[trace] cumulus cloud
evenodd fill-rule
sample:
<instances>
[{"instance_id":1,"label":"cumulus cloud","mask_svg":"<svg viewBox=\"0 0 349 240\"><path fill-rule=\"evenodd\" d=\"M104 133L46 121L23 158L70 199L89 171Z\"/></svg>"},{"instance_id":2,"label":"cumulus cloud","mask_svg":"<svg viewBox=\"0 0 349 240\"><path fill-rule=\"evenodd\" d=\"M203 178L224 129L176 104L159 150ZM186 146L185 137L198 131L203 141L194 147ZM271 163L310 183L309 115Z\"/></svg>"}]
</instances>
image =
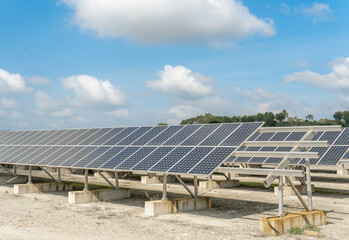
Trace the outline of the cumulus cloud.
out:
<instances>
[{"instance_id":1,"label":"cumulus cloud","mask_svg":"<svg viewBox=\"0 0 349 240\"><path fill-rule=\"evenodd\" d=\"M331 73L326 74L322 74L314 72L307 70L300 72L294 72L293 74L287 75L283 78L285 82L291 82L298 81L307 83L314 86L320 87L326 89L349 90L349 58L337 58L330 64L332 69Z\"/></svg>"},{"instance_id":2,"label":"cumulus cloud","mask_svg":"<svg viewBox=\"0 0 349 240\"><path fill-rule=\"evenodd\" d=\"M155 81L148 81L147 84L150 88L157 92L170 96L186 99L196 99L211 95L214 92L210 84L213 80L199 73L194 73L189 69L182 66L178 66L174 67L166 64L163 71L159 71L158 74L160 79Z\"/></svg>"},{"instance_id":3,"label":"cumulus cloud","mask_svg":"<svg viewBox=\"0 0 349 240\"><path fill-rule=\"evenodd\" d=\"M67 108L64 108L64 109L52 112L52 114L51 115L55 117L70 117L74 115L74 113L71 109Z\"/></svg>"},{"instance_id":4,"label":"cumulus cloud","mask_svg":"<svg viewBox=\"0 0 349 240\"><path fill-rule=\"evenodd\" d=\"M28 78L28 81L34 85L44 85L52 83L52 81L48 78L36 75L34 76L32 76Z\"/></svg>"},{"instance_id":5,"label":"cumulus cloud","mask_svg":"<svg viewBox=\"0 0 349 240\"><path fill-rule=\"evenodd\" d=\"M9 109L13 108L17 108L18 107L18 103L15 101L11 99L8 99L3 97L1 98L0 99L0 107L3 108Z\"/></svg>"},{"instance_id":6,"label":"cumulus cloud","mask_svg":"<svg viewBox=\"0 0 349 240\"><path fill-rule=\"evenodd\" d=\"M315 3L311 6L301 5L297 8L295 10L296 13L298 13L302 14L307 17L312 17L314 23L322 21L330 20L332 12L332 11L329 5L328 4L320 3Z\"/></svg>"},{"instance_id":7,"label":"cumulus cloud","mask_svg":"<svg viewBox=\"0 0 349 240\"><path fill-rule=\"evenodd\" d=\"M39 108L41 110L57 110L61 108L62 104L63 103L53 98L46 93L38 90L38 91L35 92L34 97L36 104Z\"/></svg>"},{"instance_id":8,"label":"cumulus cloud","mask_svg":"<svg viewBox=\"0 0 349 240\"><path fill-rule=\"evenodd\" d=\"M125 95L121 92L119 88L113 85L107 80L100 80L92 76L84 75L76 75L61 80L64 88L73 90L76 96L75 103L78 105L90 107L101 108L118 107L126 105L127 101Z\"/></svg>"},{"instance_id":9,"label":"cumulus cloud","mask_svg":"<svg viewBox=\"0 0 349 240\"><path fill-rule=\"evenodd\" d=\"M19 74L14 73L10 73L5 70L0 68L0 94L20 93L26 93L31 91L32 89L26 86L26 83L23 77Z\"/></svg>"},{"instance_id":10,"label":"cumulus cloud","mask_svg":"<svg viewBox=\"0 0 349 240\"><path fill-rule=\"evenodd\" d=\"M23 114L20 113L16 111L8 111L1 109L0 110L0 117L3 117L8 118L14 120L18 119L23 118Z\"/></svg>"},{"instance_id":11,"label":"cumulus cloud","mask_svg":"<svg viewBox=\"0 0 349 240\"><path fill-rule=\"evenodd\" d=\"M105 116L118 118L119 119L128 119L129 117L129 111L125 109L119 109L119 110L107 112L104 113Z\"/></svg>"},{"instance_id":12,"label":"cumulus cloud","mask_svg":"<svg viewBox=\"0 0 349 240\"><path fill-rule=\"evenodd\" d=\"M141 0L126 1L122 0L63 0L74 12L74 20L82 29L97 32L98 36L103 37L123 37L140 42L149 43L174 43L192 41L200 41L209 42L233 40L244 38L256 34L264 36L273 36L275 32L272 19L261 19L250 13L249 9L238 0L150 0L145 1Z\"/></svg>"}]
</instances>

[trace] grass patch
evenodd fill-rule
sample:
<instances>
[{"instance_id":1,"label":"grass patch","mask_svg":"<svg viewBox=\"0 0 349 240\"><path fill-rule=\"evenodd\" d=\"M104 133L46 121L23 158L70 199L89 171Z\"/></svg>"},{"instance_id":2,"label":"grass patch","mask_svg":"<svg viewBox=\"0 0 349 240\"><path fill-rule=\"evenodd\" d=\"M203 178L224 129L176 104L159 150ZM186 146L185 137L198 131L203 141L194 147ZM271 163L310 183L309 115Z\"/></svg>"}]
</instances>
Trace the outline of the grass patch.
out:
<instances>
[{"instance_id":1,"label":"grass patch","mask_svg":"<svg viewBox=\"0 0 349 240\"><path fill-rule=\"evenodd\" d=\"M293 227L291 227L289 231L291 234L298 235L303 235L305 230L310 231L316 232L320 232L320 229L315 227L312 225L308 225L303 228L297 226Z\"/></svg>"},{"instance_id":2,"label":"grass patch","mask_svg":"<svg viewBox=\"0 0 349 240\"><path fill-rule=\"evenodd\" d=\"M341 195L349 196L349 192L347 192L335 190L320 188L315 188L315 192L317 193L326 194Z\"/></svg>"},{"instance_id":3,"label":"grass patch","mask_svg":"<svg viewBox=\"0 0 349 240\"><path fill-rule=\"evenodd\" d=\"M305 228L305 230L311 231L320 232L320 229L315 227L312 225L307 225Z\"/></svg>"},{"instance_id":4,"label":"grass patch","mask_svg":"<svg viewBox=\"0 0 349 240\"><path fill-rule=\"evenodd\" d=\"M247 182L240 182L240 186L247 187L256 188L260 188L264 189L266 188L263 183ZM271 183L270 188L272 188L276 186L278 185L276 184L272 184Z\"/></svg>"}]
</instances>

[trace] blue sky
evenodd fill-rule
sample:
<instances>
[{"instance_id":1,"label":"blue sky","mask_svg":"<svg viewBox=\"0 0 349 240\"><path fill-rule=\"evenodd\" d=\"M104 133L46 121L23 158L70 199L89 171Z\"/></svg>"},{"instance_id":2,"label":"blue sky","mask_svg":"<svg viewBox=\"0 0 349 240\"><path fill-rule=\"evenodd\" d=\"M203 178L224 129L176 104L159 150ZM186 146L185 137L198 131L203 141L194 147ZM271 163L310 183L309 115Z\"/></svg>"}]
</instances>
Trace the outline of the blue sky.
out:
<instances>
[{"instance_id":1,"label":"blue sky","mask_svg":"<svg viewBox=\"0 0 349 240\"><path fill-rule=\"evenodd\" d=\"M349 109L349 41L348 16L349 5L348 1L273 1L197 0L193 1L173 0L126 1L122 0L73 0L49 1L45 0L27 1L0 1L0 129L35 129L154 125L160 122L177 124L184 119L209 112L218 115L242 115L268 111L278 112L285 108L291 115L303 118L308 114L313 114L315 119L330 118L335 111Z\"/></svg>"}]
</instances>

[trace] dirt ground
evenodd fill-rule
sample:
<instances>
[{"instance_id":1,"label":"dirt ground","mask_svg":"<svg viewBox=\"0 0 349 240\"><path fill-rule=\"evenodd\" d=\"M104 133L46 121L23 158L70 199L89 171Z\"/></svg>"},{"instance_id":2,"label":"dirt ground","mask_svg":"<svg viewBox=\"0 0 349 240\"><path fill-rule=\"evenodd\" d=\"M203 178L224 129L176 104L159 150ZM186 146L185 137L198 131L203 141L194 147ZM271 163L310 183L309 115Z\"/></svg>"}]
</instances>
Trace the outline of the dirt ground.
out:
<instances>
[{"instance_id":1,"label":"dirt ground","mask_svg":"<svg viewBox=\"0 0 349 240\"><path fill-rule=\"evenodd\" d=\"M273 190L267 189L247 187L240 187L232 189L217 189L205 192L200 192L200 195L212 197L212 209L154 217L144 215L144 201L148 200L145 193L153 197L160 194L162 184L142 185L136 180L121 180L121 186L132 188L132 198L113 202L104 202L74 205L69 205L67 199L68 192L50 193L41 193L18 195L12 193L13 185L0 185L0 240L23 239L85 239L205 239L315 239L315 237L286 234L278 237L267 237L259 234L259 218L278 214L278 198L273 194ZM315 193L313 200L314 208L328 211L328 224L320 227L320 232L325 234L325 239L348 239L349 233L349 194L340 195L334 194ZM293 212L303 210L296 197L285 197L285 212ZM181 196L186 192L180 184L169 184L170 198ZM344 186L349 186L346 182Z\"/></svg>"}]
</instances>

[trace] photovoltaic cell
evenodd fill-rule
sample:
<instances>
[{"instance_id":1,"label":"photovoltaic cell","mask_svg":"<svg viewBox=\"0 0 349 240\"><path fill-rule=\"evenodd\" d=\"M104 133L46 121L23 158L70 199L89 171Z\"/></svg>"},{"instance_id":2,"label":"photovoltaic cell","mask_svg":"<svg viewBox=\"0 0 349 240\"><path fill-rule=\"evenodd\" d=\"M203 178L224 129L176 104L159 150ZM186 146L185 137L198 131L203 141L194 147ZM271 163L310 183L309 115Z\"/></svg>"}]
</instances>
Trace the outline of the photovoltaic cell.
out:
<instances>
[{"instance_id":1,"label":"photovoltaic cell","mask_svg":"<svg viewBox=\"0 0 349 240\"><path fill-rule=\"evenodd\" d=\"M32 157L31 158L31 159L27 161L27 164L37 164L44 159L55 152L61 148L61 146L49 146L51 147L45 146L45 149L47 150L40 150L41 153Z\"/></svg>"},{"instance_id":2,"label":"photovoltaic cell","mask_svg":"<svg viewBox=\"0 0 349 240\"><path fill-rule=\"evenodd\" d=\"M42 160L39 160L41 161L37 163L43 166L47 166L47 165L55 160L59 157L74 148L70 146L63 146L65 147L60 146L60 148L56 151L46 157L42 157Z\"/></svg>"},{"instance_id":3,"label":"photovoltaic cell","mask_svg":"<svg viewBox=\"0 0 349 240\"><path fill-rule=\"evenodd\" d=\"M74 146L76 147L72 147L61 155L59 156L55 159L47 164L49 166L60 166L60 165L71 157L73 156L83 149L85 147L79 146ZM61 151L61 150L62 149L58 150Z\"/></svg>"},{"instance_id":4,"label":"photovoltaic cell","mask_svg":"<svg viewBox=\"0 0 349 240\"><path fill-rule=\"evenodd\" d=\"M238 148L237 151L244 151L248 148L246 146L242 146Z\"/></svg>"},{"instance_id":5,"label":"photovoltaic cell","mask_svg":"<svg viewBox=\"0 0 349 240\"><path fill-rule=\"evenodd\" d=\"M49 141L47 141L45 145L61 145L61 142L67 138L69 136L77 132L78 130L79 129L76 129L72 130L61 130L64 132L58 136L59 137L54 138Z\"/></svg>"},{"instance_id":6,"label":"photovoltaic cell","mask_svg":"<svg viewBox=\"0 0 349 240\"><path fill-rule=\"evenodd\" d=\"M9 145L11 140L18 137L21 133L21 131L13 131L12 134L7 135L6 138L3 139L3 144Z\"/></svg>"},{"instance_id":7,"label":"photovoltaic cell","mask_svg":"<svg viewBox=\"0 0 349 240\"><path fill-rule=\"evenodd\" d=\"M103 145L110 140L110 141L117 142L117 140L116 139L118 134L122 132L126 128L113 128L113 129L109 131L105 134L103 135L92 143L90 144L93 145ZM110 144L110 145L114 145L115 143L114 144Z\"/></svg>"},{"instance_id":8,"label":"photovoltaic cell","mask_svg":"<svg viewBox=\"0 0 349 240\"><path fill-rule=\"evenodd\" d=\"M263 123L243 123L245 124L241 124L239 128L232 133L220 146L239 146L242 142L246 140L246 137L250 135L259 128L262 124Z\"/></svg>"},{"instance_id":9,"label":"photovoltaic cell","mask_svg":"<svg viewBox=\"0 0 349 240\"><path fill-rule=\"evenodd\" d=\"M85 147L85 148L75 154L65 161L60 164L60 166L68 166L68 167L72 166L79 161L84 158L95 150L96 150L97 147Z\"/></svg>"},{"instance_id":10,"label":"photovoltaic cell","mask_svg":"<svg viewBox=\"0 0 349 240\"><path fill-rule=\"evenodd\" d=\"M178 145L182 142L197 130L201 127L203 126L201 125L186 125L183 129L173 136L167 141L162 145L168 145L166 146L173 145Z\"/></svg>"},{"instance_id":11,"label":"photovoltaic cell","mask_svg":"<svg viewBox=\"0 0 349 240\"><path fill-rule=\"evenodd\" d=\"M92 152L86 156L79 159L78 160L74 165L73 163L73 167L83 168L94 161L100 156L106 152L106 151L110 150L110 147L95 147L96 149Z\"/></svg>"},{"instance_id":12,"label":"photovoltaic cell","mask_svg":"<svg viewBox=\"0 0 349 240\"><path fill-rule=\"evenodd\" d=\"M300 141L302 137L307 133L305 132L293 132L284 140L287 141Z\"/></svg>"},{"instance_id":13,"label":"photovoltaic cell","mask_svg":"<svg viewBox=\"0 0 349 240\"><path fill-rule=\"evenodd\" d=\"M80 143L84 141L99 130L100 129L89 129L86 131L81 135L73 140L66 145L80 145Z\"/></svg>"},{"instance_id":14,"label":"photovoltaic cell","mask_svg":"<svg viewBox=\"0 0 349 240\"><path fill-rule=\"evenodd\" d=\"M78 138L90 130L88 129L80 129L78 130L72 134L67 137L57 144L58 145L76 145L76 141L75 140L77 139L82 141L83 140Z\"/></svg>"},{"instance_id":15,"label":"photovoltaic cell","mask_svg":"<svg viewBox=\"0 0 349 240\"><path fill-rule=\"evenodd\" d=\"M159 147L144 159L132 168L131 170L146 171L154 165L175 148L173 147Z\"/></svg>"},{"instance_id":16,"label":"photovoltaic cell","mask_svg":"<svg viewBox=\"0 0 349 240\"><path fill-rule=\"evenodd\" d=\"M196 146L221 125L215 124L211 124L209 125L204 125L189 137L180 145L184 146Z\"/></svg>"},{"instance_id":17,"label":"photovoltaic cell","mask_svg":"<svg viewBox=\"0 0 349 240\"><path fill-rule=\"evenodd\" d=\"M199 145L201 146L216 146L218 145L240 125L239 123L235 123L231 124L223 124L214 132L206 139Z\"/></svg>"},{"instance_id":18,"label":"photovoltaic cell","mask_svg":"<svg viewBox=\"0 0 349 240\"><path fill-rule=\"evenodd\" d=\"M337 140L334 145L349 145L349 129L347 128L345 129L344 129L341 135Z\"/></svg>"},{"instance_id":19,"label":"photovoltaic cell","mask_svg":"<svg viewBox=\"0 0 349 240\"><path fill-rule=\"evenodd\" d=\"M212 173L216 167L222 164L229 156L234 150L236 148L232 147L220 147L215 149L211 152L211 153L198 163L189 173L194 174L203 174L207 175Z\"/></svg>"},{"instance_id":20,"label":"photovoltaic cell","mask_svg":"<svg viewBox=\"0 0 349 240\"><path fill-rule=\"evenodd\" d=\"M331 146L335 140L339 135L342 132L334 131L326 131L328 132L324 132L324 134L320 137L320 141L328 141Z\"/></svg>"},{"instance_id":21,"label":"photovoltaic cell","mask_svg":"<svg viewBox=\"0 0 349 240\"><path fill-rule=\"evenodd\" d=\"M268 141L272 138L275 133L269 132L263 132L265 133L261 133L261 135L254 140L256 141Z\"/></svg>"},{"instance_id":22,"label":"photovoltaic cell","mask_svg":"<svg viewBox=\"0 0 349 240\"><path fill-rule=\"evenodd\" d=\"M324 132L320 131L321 132L317 132L313 138L312 141L316 141L319 140L319 139Z\"/></svg>"},{"instance_id":23,"label":"photovoltaic cell","mask_svg":"<svg viewBox=\"0 0 349 240\"><path fill-rule=\"evenodd\" d=\"M318 152L319 158L317 159L311 158L313 159L308 159L310 160L310 164L315 165L321 158L327 150L330 147L313 147L308 151L313 152ZM304 164L306 163L305 159L301 159L301 161L299 161L299 164Z\"/></svg>"},{"instance_id":24,"label":"photovoltaic cell","mask_svg":"<svg viewBox=\"0 0 349 240\"><path fill-rule=\"evenodd\" d=\"M247 151L258 151L262 148L260 147L256 147L252 146L254 147L248 147L244 150Z\"/></svg>"},{"instance_id":25,"label":"photovoltaic cell","mask_svg":"<svg viewBox=\"0 0 349 240\"><path fill-rule=\"evenodd\" d=\"M7 144L11 144L11 145L17 142L18 141L19 141L24 137L29 134L30 134L30 131L19 131L17 135L13 138L7 141Z\"/></svg>"},{"instance_id":26,"label":"photovoltaic cell","mask_svg":"<svg viewBox=\"0 0 349 240\"><path fill-rule=\"evenodd\" d=\"M269 140L272 141L283 141L287 138L290 133L291 132L278 132Z\"/></svg>"},{"instance_id":27,"label":"photovoltaic cell","mask_svg":"<svg viewBox=\"0 0 349 240\"><path fill-rule=\"evenodd\" d=\"M257 132L253 134L248 140L249 141L253 141L261 135L261 133Z\"/></svg>"},{"instance_id":28,"label":"photovoltaic cell","mask_svg":"<svg viewBox=\"0 0 349 240\"><path fill-rule=\"evenodd\" d=\"M33 158L38 155L39 152L40 154L40 150L44 148L43 146L34 146L30 148L26 153L16 160L13 161L18 164L26 164Z\"/></svg>"},{"instance_id":29,"label":"photovoltaic cell","mask_svg":"<svg viewBox=\"0 0 349 240\"><path fill-rule=\"evenodd\" d=\"M118 143L116 144L119 145L129 145L135 141L150 130L153 127L140 127L135 131L124 139Z\"/></svg>"},{"instance_id":30,"label":"photovoltaic cell","mask_svg":"<svg viewBox=\"0 0 349 240\"><path fill-rule=\"evenodd\" d=\"M192 151L181 160L173 167L167 172L171 173L186 173L192 169L195 165L211 151L213 150L213 147L199 147L192 150Z\"/></svg>"},{"instance_id":31,"label":"photovoltaic cell","mask_svg":"<svg viewBox=\"0 0 349 240\"><path fill-rule=\"evenodd\" d=\"M131 144L133 145L137 145L141 146L145 145L151 140L162 132L169 127L167 126L156 126L137 140Z\"/></svg>"},{"instance_id":32,"label":"photovoltaic cell","mask_svg":"<svg viewBox=\"0 0 349 240\"><path fill-rule=\"evenodd\" d=\"M25 146L20 150L22 151L17 151L17 152L11 155L11 157L6 160L9 163L15 163L21 160L23 159L20 157L26 156L27 152L31 153L29 152L31 151L27 151L29 150L33 147L30 146Z\"/></svg>"},{"instance_id":33,"label":"photovoltaic cell","mask_svg":"<svg viewBox=\"0 0 349 240\"><path fill-rule=\"evenodd\" d=\"M320 161L319 160L318 165L337 165L337 164L347 151L349 147L349 146L331 146L330 148Z\"/></svg>"},{"instance_id":34,"label":"photovoltaic cell","mask_svg":"<svg viewBox=\"0 0 349 240\"><path fill-rule=\"evenodd\" d=\"M265 162L267 158L265 157L252 157L249 161L248 163L264 163L264 160Z\"/></svg>"},{"instance_id":35,"label":"photovoltaic cell","mask_svg":"<svg viewBox=\"0 0 349 240\"><path fill-rule=\"evenodd\" d=\"M277 147L263 147L258 151L267 151L271 152L276 150Z\"/></svg>"},{"instance_id":36,"label":"photovoltaic cell","mask_svg":"<svg viewBox=\"0 0 349 240\"><path fill-rule=\"evenodd\" d=\"M171 126L169 127L164 131L148 143L147 144L147 145L151 145L158 146L162 144L166 141L168 140L183 128L184 128L183 124L182 126Z\"/></svg>"},{"instance_id":37,"label":"photovoltaic cell","mask_svg":"<svg viewBox=\"0 0 349 240\"><path fill-rule=\"evenodd\" d=\"M48 132L46 131L32 131L23 138L15 143L13 144L23 145L27 145L33 141L34 140L38 138L43 135L46 135L44 134Z\"/></svg>"},{"instance_id":38,"label":"photovoltaic cell","mask_svg":"<svg viewBox=\"0 0 349 240\"><path fill-rule=\"evenodd\" d=\"M7 152L5 156L2 157L1 161L5 163L9 162L10 158L11 160L12 155L14 155L17 153L15 152L21 153L21 149L25 148L22 146L15 146L15 147L11 149Z\"/></svg>"},{"instance_id":39,"label":"photovoltaic cell","mask_svg":"<svg viewBox=\"0 0 349 240\"><path fill-rule=\"evenodd\" d=\"M41 141L36 143L35 145L49 145L48 143L54 142L52 141L57 138L58 138L66 132L66 130L54 130L50 131L50 132L54 133L52 134L46 138L42 140Z\"/></svg>"},{"instance_id":40,"label":"photovoltaic cell","mask_svg":"<svg viewBox=\"0 0 349 240\"><path fill-rule=\"evenodd\" d=\"M131 156L124 161L120 164L113 169L123 170L127 170L131 169L145 158L152 152L157 148L155 147L144 147L140 149Z\"/></svg>"},{"instance_id":41,"label":"photovoltaic cell","mask_svg":"<svg viewBox=\"0 0 349 240\"><path fill-rule=\"evenodd\" d=\"M123 150L126 148L124 147L110 147L110 149L106 152L100 156L95 160L86 166L88 168L98 169L99 168L107 162L118 154Z\"/></svg>"},{"instance_id":42,"label":"photovoltaic cell","mask_svg":"<svg viewBox=\"0 0 349 240\"><path fill-rule=\"evenodd\" d=\"M104 145L115 145L121 141L129 135L131 134L139 128L140 127L129 127L125 128L121 131L115 136L113 137L108 141L103 144Z\"/></svg>"},{"instance_id":43,"label":"photovoltaic cell","mask_svg":"<svg viewBox=\"0 0 349 240\"><path fill-rule=\"evenodd\" d=\"M349 160L349 152L348 152L344 155L343 159L348 160Z\"/></svg>"},{"instance_id":44,"label":"photovoltaic cell","mask_svg":"<svg viewBox=\"0 0 349 240\"><path fill-rule=\"evenodd\" d=\"M177 147L166 156L162 159L150 169L149 170L149 171L154 172L166 172L174 165L184 157L187 153L193 149L193 147Z\"/></svg>"},{"instance_id":45,"label":"photovoltaic cell","mask_svg":"<svg viewBox=\"0 0 349 240\"><path fill-rule=\"evenodd\" d=\"M90 136L86 138L86 139L79 143L79 145L90 145L94 142L98 140L97 139L101 138L101 137L112 129L113 128L104 128L100 129L96 132Z\"/></svg>"},{"instance_id":46,"label":"photovoltaic cell","mask_svg":"<svg viewBox=\"0 0 349 240\"><path fill-rule=\"evenodd\" d=\"M113 169L127 158L131 156L133 154L141 148L139 147L128 147L116 155L111 158L110 160L100 167L100 168L105 169Z\"/></svg>"}]
</instances>

